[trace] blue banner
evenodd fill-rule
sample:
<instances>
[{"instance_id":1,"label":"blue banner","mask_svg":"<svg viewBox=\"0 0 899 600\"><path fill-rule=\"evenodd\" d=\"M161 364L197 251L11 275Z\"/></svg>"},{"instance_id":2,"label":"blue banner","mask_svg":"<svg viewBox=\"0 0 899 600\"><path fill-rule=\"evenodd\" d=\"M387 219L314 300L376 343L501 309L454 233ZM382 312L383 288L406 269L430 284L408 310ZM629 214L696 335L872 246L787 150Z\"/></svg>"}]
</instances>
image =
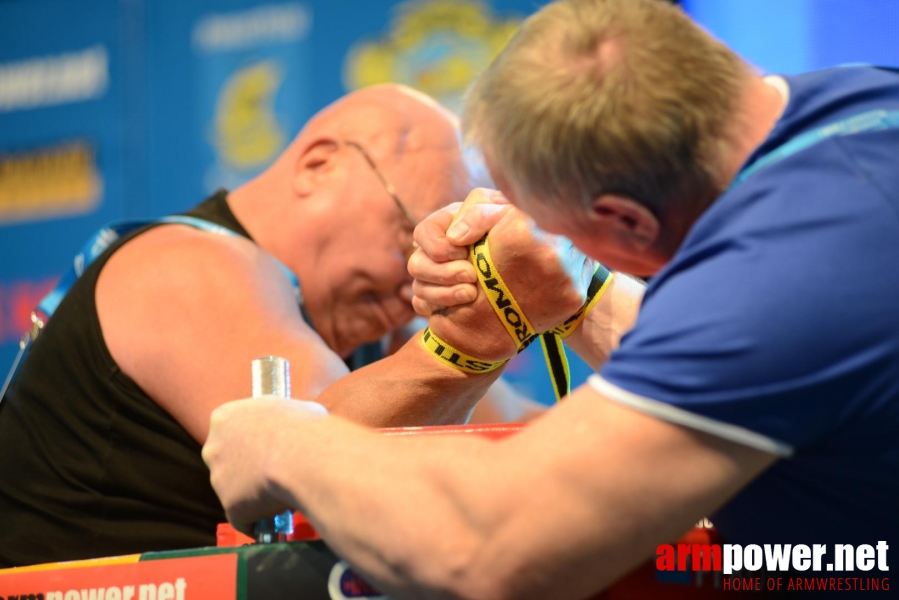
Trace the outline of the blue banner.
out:
<instances>
[{"instance_id":1,"label":"blue banner","mask_svg":"<svg viewBox=\"0 0 899 600\"><path fill-rule=\"evenodd\" d=\"M305 3L207 2L150 4L150 28L157 33L149 38L151 107L149 132L149 213L157 215L184 210L222 186L231 190L259 173L277 157L312 113L309 34L313 24L313 10Z\"/></svg>"},{"instance_id":2,"label":"blue banner","mask_svg":"<svg viewBox=\"0 0 899 600\"><path fill-rule=\"evenodd\" d=\"M0 367L11 362L16 340L27 327L29 311L69 265L73 255L89 235L111 220L151 218L187 209L219 187L233 188L263 170L285 148L312 114L350 90L381 82L401 82L426 92L452 108L459 108L464 90L512 35L521 20L544 3L522 0L152 0L8 0L0 3L0 254ZM681 5L705 26L766 71L795 72L856 60L898 65L899 2L874 0L862 4L849 0L829 0L826 10L810 0L684 0ZM538 351L528 350L510 365L509 376L531 395L548 401L553 393ZM579 362L573 369L573 383L580 383L590 370Z\"/></svg>"},{"instance_id":3,"label":"blue banner","mask_svg":"<svg viewBox=\"0 0 899 600\"><path fill-rule=\"evenodd\" d=\"M0 128L0 253L4 258L0 274L0 366L11 362L17 339L30 323L28 316L35 300L53 284L85 237L105 222L125 216L123 164L125 118L122 72L125 67L122 46L122 13L117 0L98 0L76 3L61 0L0 3Z\"/></svg>"}]
</instances>

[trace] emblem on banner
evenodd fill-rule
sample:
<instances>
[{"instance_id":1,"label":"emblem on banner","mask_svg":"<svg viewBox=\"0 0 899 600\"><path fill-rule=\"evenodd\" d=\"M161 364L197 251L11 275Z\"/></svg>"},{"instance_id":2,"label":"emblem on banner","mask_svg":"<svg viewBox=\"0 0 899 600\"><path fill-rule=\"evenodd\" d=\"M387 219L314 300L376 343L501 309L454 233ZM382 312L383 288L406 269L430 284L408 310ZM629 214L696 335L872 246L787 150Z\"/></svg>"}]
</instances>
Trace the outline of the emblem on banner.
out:
<instances>
[{"instance_id":1,"label":"emblem on banner","mask_svg":"<svg viewBox=\"0 0 899 600\"><path fill-rule=\"evenodd\" d=\"M185 140L197 142L180 149L187 161L199 160L203 191L209 193L221 188L235 189L267 168L283 150L293 134L298 131L308 110L310 82L307 75L311 48L308 38L312 25L312 10L302 2L275 2L240 8L203 14L194 23L191 37L194 62L195 123L200 126L198 130L184 132Z\"/></svg>"},{"instance_id":2,"label":"emblem on banner","mask_svg":"<svg viewBox=\"0 0 899 600\"><path fill-rule=\"evenodd\" d=\"M332 568L328 582L328 590L331 600L390 600L387 596L381 594L352 570L346 561L338 561Z\"/></svg>"},{"instance_id":3,"label":"emblem on banner","mask_svg":"<svg viewBox=\"0 0 899 600\"><path fill-rule=\"evenodd\" d=\"M451 109L458 110L464 90L505 45L520 25L521 17L499 17L493 14L490 7L477 0L417 0L399 5L391 22L389 32L378 40L362 40L353 45L346 56L344 64L344 85L351 90L379 83L392 82L402 83L420 90L436 98Z\"/></svg>"},{"instance_id":4,"label":"emblem on banner","mask_svg":"<svg viewBox=\"0 0 899 600\"><path fill-rule=\"evenodd\" d=\"M274 107L274 100L284 78L276 61L263 61L238 70L226 82L218 98L215 121L215 147L222 161L230 167L239 170L247 170L266 165L274 158L283 146L286 137L277 120Z\"/></svg>"}]
</instances>

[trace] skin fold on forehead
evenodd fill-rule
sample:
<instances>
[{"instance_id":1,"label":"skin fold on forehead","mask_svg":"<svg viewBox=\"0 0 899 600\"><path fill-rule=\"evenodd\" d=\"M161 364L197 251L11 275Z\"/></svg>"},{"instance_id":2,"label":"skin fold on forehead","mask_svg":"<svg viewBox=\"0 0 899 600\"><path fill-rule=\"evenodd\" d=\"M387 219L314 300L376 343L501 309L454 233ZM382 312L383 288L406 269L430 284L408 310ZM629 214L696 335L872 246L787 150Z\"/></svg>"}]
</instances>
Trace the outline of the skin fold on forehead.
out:
<instances>
[{"instance_id":1,"label":"skin fold on forehead","mask_svg":"<svg viewBox=\"0 0 899 600\"><path fill-rule=\"evenodd\" d=\"M359 90L337 101L320 112L309 122L299 137L306 140L321 136L354 141L362 145L385 175L418 221L444 205L457 200L468 191L470 178L460 149L459 120L455 115L427 96L402 85L385 84Z\"/></svg>"},{"instance_id":2,"label":"skin fold on forehead","mask_svg":"<svg viewBox=\"0 0 899 600\"><path fill-rule=\"evenodd\" d=\"M358 90L333 103L321 111L307 124L302 135L318 135L329 133L364 143L375 159L395 154L420 151L425 148L448 149L458 148L458 117L428 97L407 87L394 84L385 84Z\"/></svg>"}]
</instances>

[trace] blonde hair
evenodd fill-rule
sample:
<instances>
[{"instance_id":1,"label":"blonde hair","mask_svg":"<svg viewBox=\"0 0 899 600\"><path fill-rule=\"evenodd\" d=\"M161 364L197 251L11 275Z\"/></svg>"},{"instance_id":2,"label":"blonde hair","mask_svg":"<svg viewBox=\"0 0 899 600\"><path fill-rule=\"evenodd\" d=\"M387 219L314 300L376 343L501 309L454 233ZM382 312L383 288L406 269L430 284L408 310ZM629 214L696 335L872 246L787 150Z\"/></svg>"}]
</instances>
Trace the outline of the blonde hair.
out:
<instances>
[{"instance_id":1,"label":"blonde hair","mask_svg":"<svg viewBox=\"0 0 899 600\"><path fill-rule=\"evenodd\" d=\"M527 20L516 35L476 82L467 99L463 120L466 141L482 148L517 193L542 201L576 202L587 205L602 193L615 193L633 198L661 217L685 202L710 202L718 192L715 162L749 67L733 52L705 32L676 7L659 0L562 0L548 5Z\"/></svg>"}]
</instances>

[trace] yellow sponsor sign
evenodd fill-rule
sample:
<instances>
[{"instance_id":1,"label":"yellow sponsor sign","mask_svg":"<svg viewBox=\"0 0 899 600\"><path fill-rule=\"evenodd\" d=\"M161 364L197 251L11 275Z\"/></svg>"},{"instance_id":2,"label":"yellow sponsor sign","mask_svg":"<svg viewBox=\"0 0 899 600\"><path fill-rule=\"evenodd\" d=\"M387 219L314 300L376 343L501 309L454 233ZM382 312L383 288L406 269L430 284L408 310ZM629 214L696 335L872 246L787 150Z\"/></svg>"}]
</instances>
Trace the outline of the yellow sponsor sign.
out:
<instances>
[{"instance_id":1,"label":"yellow sponsor sign","mask_svg":"<svg viewBox=\"0 0 899 600\"><path fill-rule=\"evenodd\" d=\"M83 213L93 209L102 197L103 181L97 167L95 151L91 145L83 141L75 141L42 148L0 155L0 223L20 221Z\"/></svg>"},{"instance_id":2,"label":"yellow sponsor sign","mask_svg":"<svg viewBox=\"0 0 899 600\"><path fill-rule=\"evenodd\" d=\"M283 81L282 70L276 61L263 61L241 69L234 73L224 86L217 103L215 121L216 138L215 147L221 160L230 167L240 170L252 169L267 165L275 158L284 145L286 135L281 130L275 114L274 101Z\"/></svg>"},{"instance_id":3,"label":"yellow sponsor sign","mask_svg":"<svg viewBox=\"0 0 899 600\"><path fill-rule=\"evenodd\" d=\"M351 90L379 83L394 82L407 84L433 96L451 109L459 109L463 92L506 44L521 24L521 17L495 15L489 5L480 0L414 0L396 5L389 32L378 39L361 40L354 44L345 58L343 78L346 88Z\"/></svg>"}]
</instances>

